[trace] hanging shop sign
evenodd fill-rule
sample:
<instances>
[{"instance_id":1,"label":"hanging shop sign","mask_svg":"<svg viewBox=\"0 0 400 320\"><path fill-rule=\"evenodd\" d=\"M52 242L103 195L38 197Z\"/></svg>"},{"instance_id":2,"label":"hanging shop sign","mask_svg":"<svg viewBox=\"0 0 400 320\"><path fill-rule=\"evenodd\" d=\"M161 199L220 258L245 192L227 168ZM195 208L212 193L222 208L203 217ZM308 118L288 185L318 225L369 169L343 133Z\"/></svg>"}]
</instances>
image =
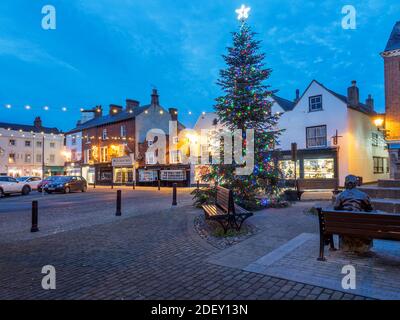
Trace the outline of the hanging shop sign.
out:
<instances>
[{"instance_id":1,"label":"hanging shop sign","mask_svg":"<svg viewBox=\"0 0 400 320\"><path fill-rule=\"evenodd\" d=\"M182 170L162 170L161 173L161 180L166 181L185 181L186 179L186 171Z\"/></svg>"},{"instance_id":2,"label":"hanging shop sign","mask_svg":"<svg viewBox=\"0 0 400 320\"><path fill-rule=\"evenodd\" d=\"M153 170L139 170L139 182L153 182L157 180L157 171Z\"/></svg>"}]
</instances>

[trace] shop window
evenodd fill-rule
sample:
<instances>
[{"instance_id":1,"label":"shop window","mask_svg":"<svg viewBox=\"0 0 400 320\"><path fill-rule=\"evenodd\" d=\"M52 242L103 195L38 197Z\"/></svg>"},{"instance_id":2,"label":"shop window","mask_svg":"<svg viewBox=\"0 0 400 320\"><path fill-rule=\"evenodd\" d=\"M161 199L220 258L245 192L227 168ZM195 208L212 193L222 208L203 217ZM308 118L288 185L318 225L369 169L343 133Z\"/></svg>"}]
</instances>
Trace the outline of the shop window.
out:
<instances>
[{"instance_id":1,"label":"shop window","mask_svg":"<svg viewBox=\"0 0 400 320\"><path fill-rule=\"evenodd\" d=\"M327 145L327 129L326 124L322 126L310 127L306 128L306 136L307 148L311 148L326 147Z\"/></svg>"},{"instance_id":2,"label":"shop window","mask_svg":"<svg viewBox=\"0 0 400 320\"><path fill-rule=\"evenodd\" d=\"M25 141L25 147L31 147L31 141L27 141L29 140Z\"/></svg>"},{"instance_id":3,"label":"shop window","mask_svg":"<svg viewBox=\"0 0 400 320\"><path fill-rule=\"evenodd\" d=\"M317 95L319 96L314 96L309 98L309 112L321 111L323 110L322 105L322 95Z\"/></svg>"},{"instance_id":4,"label":"shop window","mask_svg":"<svg viewBox=\"0 0 400 320\"><path fill-rule=\"evenodd\" d=\"M102 134L102 140L107 140L107 129L103 129Z\"/></svg>"},{"instance_id":5,"label":"shop window","mask_svg":"<svg viewBox=\"0 0 400 320\"><path fill-rule=\"evenodd\" d=\"M374 174L383 174L384 172L384 159L386 158L380 157L375 157L373 158L374 168Z\"/></svg>"},{"instance_id":6,"label":"shop window","mask_svg":"<svg viewBox=\"0 0 400 320\"><path fill-rule=\"evenodd\" d=\"M31 154L25 154L25 163L31 163L32 158Z\"/></svg>"},{"instance_id":7,"label":"shop window","mask_svg":"<svg viewBox=\"0 0 400 320\"><path fill-rule=\"evenodd\" d=\"M304 162L304 178L309 179L331 179L335 177L334 166L334 159L305 159Z\"/></svg>"},{"instance_id":8,"label":"shop window","mask_svg":"<svg viewBox=\"0 0 400 320\"><path fill-rule=\"evenodd\" d=\"M283 179L295 179L295 164L293 161L289 160L281 160L283 161L279 161L279 166L281 173ZM297 169L296 167L297 174L297 178L301 177L300 176L300 164L298 160L297 163Z\"/></svg>"},{"instance_id":9,"label":"shop window","mask_svg":"<svg viewBox=\"0 0 400 320\"><path fill-rule=\"evenodd\" d=\"M9 142L9 146L16 146L16 140L12 139L10 139Z\"/></svg>"}]
</instances>

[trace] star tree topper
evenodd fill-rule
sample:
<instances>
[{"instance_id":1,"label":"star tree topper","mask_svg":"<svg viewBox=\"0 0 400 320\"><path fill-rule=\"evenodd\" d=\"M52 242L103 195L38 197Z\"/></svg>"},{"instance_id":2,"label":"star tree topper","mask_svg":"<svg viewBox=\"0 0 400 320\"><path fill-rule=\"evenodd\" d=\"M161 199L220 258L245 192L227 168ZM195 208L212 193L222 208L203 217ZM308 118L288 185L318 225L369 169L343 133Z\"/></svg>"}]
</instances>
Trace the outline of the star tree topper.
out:
<instances>
[{"instance_id":1,"label":"star tree topper","mask_svg":"<svg viewBox=\"0 0 400 320\"><path fill-rule=\"evenodd\" d=\"M237 9L236 12L238 15L238 20L242 21L243 22L247 19L249 18L249 13L251 9L250 7L246 7L244 4L240 7L242 8Z\"/></svg>"}]
</instances>

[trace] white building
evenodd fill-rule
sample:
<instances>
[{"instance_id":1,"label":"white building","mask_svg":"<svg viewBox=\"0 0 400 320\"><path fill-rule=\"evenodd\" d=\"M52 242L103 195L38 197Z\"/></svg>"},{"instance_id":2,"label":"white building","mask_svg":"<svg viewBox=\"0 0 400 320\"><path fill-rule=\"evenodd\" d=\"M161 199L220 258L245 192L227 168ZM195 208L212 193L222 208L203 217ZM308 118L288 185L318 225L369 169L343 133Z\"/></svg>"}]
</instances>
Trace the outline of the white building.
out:
<instances>
[{"instance_id":1,"label":"white building","mask_svg":"<svg viewBox=\"0 0 400 320\"><path fill-rule=\"evenodd\" d=\"M41 177L44 169L44 176L63 174L64 172L65 153L64 146L64 136L58 129L43 127L41 119L37 117L32 125L24 125L8 123L0 123L0 175L7 175L15 177L24 176L37 176Z\"/></svg>"},{"instance_id":2,"label":"white building","mask_svg":"<svg viewBox=\"0 0 400 320\"><path fill-rule=\"evenodd\" d=\"M274 95L270 98L274 101L272 113L282 113L278 125L283 131L279 139L280 163L283 172L286 178L294 178L294 164L291 160L291 143L297 143L298 151L297 177L309 179L316 178L337 178L342 186L348 173L363 177L364 183L374 182L380 179L387 179L389 175L388 153L383 133L376 128L374 121L377 115L374 111L373 99L369 96L365 104L360 102L358 89L355 80L349 89L347 96L336 93L314 80L309 85L301 97L298 90L296 97L292 102ZM195 126L195 130L200 134L202 129L219 130L223 127L217 122L218 116L214 113L208 113L200 116ZM194 172L197 180L200 172L206 170L206 166L197 166Z\"/></svg>"}]
</instances>

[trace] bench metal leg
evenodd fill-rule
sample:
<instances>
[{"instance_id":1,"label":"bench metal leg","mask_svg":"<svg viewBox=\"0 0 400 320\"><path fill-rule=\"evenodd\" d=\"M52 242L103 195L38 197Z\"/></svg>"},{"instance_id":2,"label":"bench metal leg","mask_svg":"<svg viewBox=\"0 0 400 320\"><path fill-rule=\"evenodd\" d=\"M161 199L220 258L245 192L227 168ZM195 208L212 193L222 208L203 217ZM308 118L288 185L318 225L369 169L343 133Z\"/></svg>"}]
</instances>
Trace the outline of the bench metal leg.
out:
<instances>
[{"instance_id":1,"label":"bench metal leg","mask_svg":"<svg viewBox=\"0 0 400 320\"><path fill-rule=\"evenodd\" d=\"M337 249L335 248L333 235L331 235L329 239L330 245L330 250L333 251L337 251Z\"/></svg>"},{"instance_id":2,"label":"bench metal leg","mask_svg":"<svg viewBox=\"0 0 400 320\"><path fill-rule=\"evenodd\" d=\"M326 261L326 260L324 256L325 239L324 239L323 235L320 235L320 251L318 261L324 261L322 262Z\"/></svg>"}]
</instances>

